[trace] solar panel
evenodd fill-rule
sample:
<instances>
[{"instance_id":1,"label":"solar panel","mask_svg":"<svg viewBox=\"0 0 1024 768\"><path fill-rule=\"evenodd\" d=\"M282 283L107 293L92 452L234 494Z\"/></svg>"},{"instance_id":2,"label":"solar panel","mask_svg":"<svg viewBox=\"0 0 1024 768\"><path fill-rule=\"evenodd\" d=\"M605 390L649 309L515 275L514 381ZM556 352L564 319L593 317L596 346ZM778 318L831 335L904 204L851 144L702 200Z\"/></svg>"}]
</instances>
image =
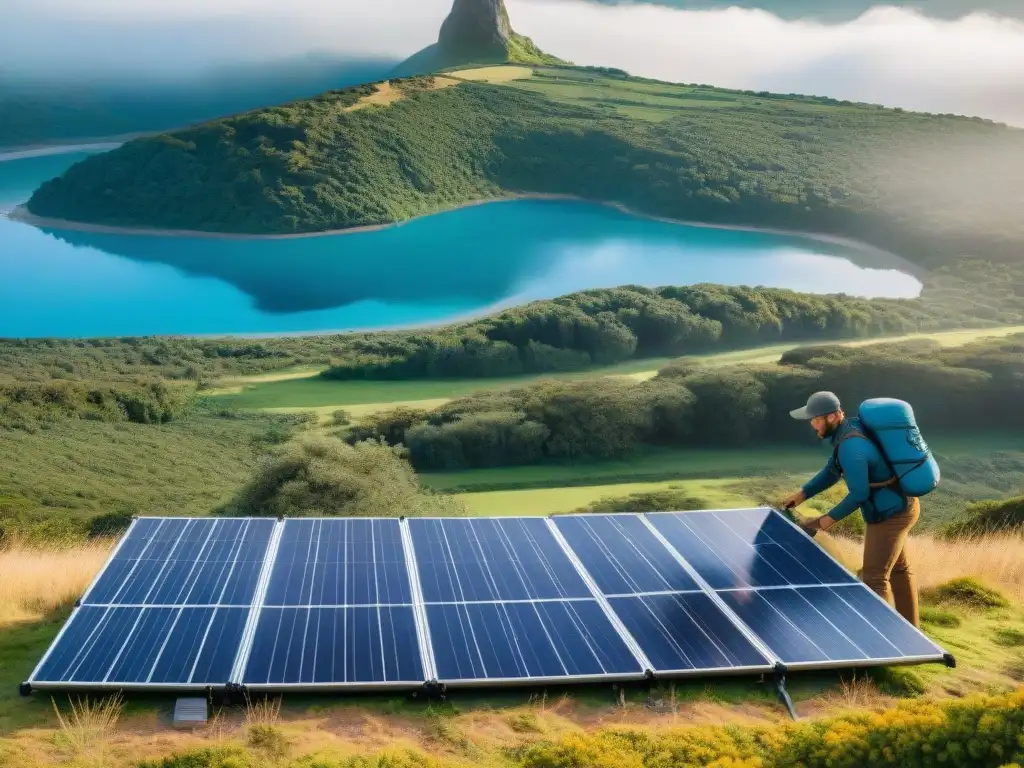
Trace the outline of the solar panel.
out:
<instances>
[{"instance_id":1,"label":"solar panel","mask_svg":"<svg viewBox=\"0 0 1024 768\"><path fill-rule=\"evenodd\" d=\"M401 525L399 519L295 519L284 521L268 582L255 612L253 633L243 652L241 683L250 688L297 689L381 689L422 687L426 676Z\"/></svg>"},{"instance_id":2,"label":"solar panel","mask_svg":"<svg viewBox=\"0 0 1024 768\"><path fill-rule=\"evenodd\" d=\"M257 587L258 577L275 524L274 520L252 519L144 518L135 520L28 681L33 687L134 688L202 689L210 685L223 685L231 672Z\"/></svg>"},{"instance_id":3,"label":"solar panel","mask_svg":"<svg viewBox=\"0 0 1024 768\"><path fill-rule=\"evenodd\" d=\"M553 522L606 599L611 608L642 651L655 674L664 676L749 671L772 671L773 661L714 598L706 593L678 557L666 547L641 515L558 515Z\"/></svg>"},{"instance_id":4,"label":"solar panel","mask_svg":"<svg viewBox=\"0 0 1024 768\"><path fill-rule=\"evenodd\" d=\"M545 518L438 518L407 521L418 572L428 637L438 682L448 686L506 684L532 682L642 679L645 670L626 637L615 628L612 617L593 592Z\"/></svg>"},{"instance_id":5,"label":"solar panel","mask_svg":"<svg viewBox=\"0 0 1024 768\"><path fill-rule=\"evenodd\" d=\"M943 651L834 560L796 526L772 509L739 510L649 514L646 518L709 586L789 670L889 664L944 659Z\"/></svg>"},{"instance_id":6,"label":"solar panel","mask_svg":"<svg viewBox=\"0 0 1024 768\"><path fill-rule=\"evenodd\" d=\"M275 520L255 518L143 518L134 521L22 689L61 688L189 690L234 686L263 690L415 689L432 682L452 687L595 681L942 661L952 659L779 513L769 509L507 518L330 518Z\"/></svg>"}]
</instances>

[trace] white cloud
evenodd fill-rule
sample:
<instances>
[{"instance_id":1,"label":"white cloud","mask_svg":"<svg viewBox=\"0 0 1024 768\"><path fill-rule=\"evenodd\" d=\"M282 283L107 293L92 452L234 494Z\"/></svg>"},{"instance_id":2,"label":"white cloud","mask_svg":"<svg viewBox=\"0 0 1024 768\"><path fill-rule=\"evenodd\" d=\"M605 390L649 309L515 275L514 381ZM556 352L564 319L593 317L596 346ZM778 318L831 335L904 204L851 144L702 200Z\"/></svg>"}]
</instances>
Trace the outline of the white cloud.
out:
<instances>
[{"instance_id":1,"label":"white cloud","mask_svg":"<svg viewBox=\"0 0 1024 768\"><path fill-rule=\"evenodd\" d=\"M718 11L680 11L647 4L606 6L571 0L507 0L513 25L546 50L579 63L621 67L637 75L747 89L808 93L928 111L975 114L1024 126L1024 22L976 14L954 21L935 20L906 9L879 6L851 22L830 25L809 21L785 21L764 11L734 8Z\"/></svg>"},{"instance_id":2,"label":"white cloud","mask_svg":"<svg viewBox=\"0 0 1024 768\"><path fill-rule=\"evenodd\" d=\"M810 93L931 111L975 114L1024 125L1024 23L977 14L954 21L933 20L906 9L876 8L853 21L832 25L808 21L785 21L767 12L755 10L682 11L647 4L601 5L575 0L506 0L514 26L548 51L580 63L618 66L639 75L749 89ZM264 61L310 53L401 59L435 40L452 0L4 0L0 26L0 70L20 69L60 76L100 71L153 76L193 72L213 65Z\"/></svg>"},{"instance_id":3,"label":"white cloud","mask_svg":"<svg viewBox=\"0 0 1024 768\"><path fill-rule=\"evenodd\" d=\"M165 74L171 71L196 71L212 65L258 61L321 52L348 57L378 57L400 60L435 40L452 0L207 0L5 0L0 23L0 67L47 73L106 71Z\"/></svg>"}]
</instances>

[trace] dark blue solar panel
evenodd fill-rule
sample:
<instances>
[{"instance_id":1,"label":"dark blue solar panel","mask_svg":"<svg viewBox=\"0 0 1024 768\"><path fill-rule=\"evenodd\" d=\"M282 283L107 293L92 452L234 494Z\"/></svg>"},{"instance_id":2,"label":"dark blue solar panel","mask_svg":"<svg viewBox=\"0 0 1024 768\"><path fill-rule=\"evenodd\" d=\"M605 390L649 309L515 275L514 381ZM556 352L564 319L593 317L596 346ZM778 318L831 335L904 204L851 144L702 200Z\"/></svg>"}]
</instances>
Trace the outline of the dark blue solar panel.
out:
<instances>
[{"instance_id":1,"label":"dark blue solar panel","mask_svg":"<svg viewBox=\"0 0 1024 768\"><path fill-rule=\"evenodd\" d=\"M491 600L543 599L591 597L590 590L542 518L447 518L443 519L410 519L409 524L425 602L461 602Z\"/></svg>"},{"instance_id":2,"label":"dark blue solar panel","mask_svg":"<svg viewBox=\"0 0 1024 768\"><path fill-rule=\"evenodd\" d=\"M249 605L252 601L275 521L263 519L142 519L137 520L114 558L84 599L82 604L163 605Z\"/></svg>"},{"instance_id":3,"label":"dark blue solar panel","mask_svg":"<svg viewBox=\"0 0 1024 768\"><path fill-rule=\"evenodd\" d=\"M863 586L856 584L842 587L814 587L732 591L719 593L727 603L779 658L789 665L814 663L896 659L908 656L927 656L941 658L942 651Z\"/></svg>"},{"instance_id":4,"label":"dark blue solar panel","mask_svg":"<svg viewBox=\"0 0 1024 768\"><path fill-rule=\"evenodd\" d=\"M285 522L264 604L273 606L322 605L328 606L392 604L411 604L410 586L399 521L395 519L310 519Z\"/></svg>"},{"instance_id":5,"label":"dark blue solar panel","mask_svg":"<svg viewBox=\"0 0 1024 768\"><path fill-rule=\"evenodd\" d=\"M771 510L758 509L717 512L697 512L648 515L648 519L713 589L773 586L855 583L856 579L829 557L808 537Z\"/></svg>"},{"instance_id":6,"label":"dark blue solar panel","mask_svg":"<svg viewBox=\"0 0 1024 768\"><path fill-rule=\"evenodd\" d=\"M35 677L36 681L103 683L168 683L201 685L222 684L228 680L239 646L248 610L243 608L155 608L83 606L77 610L60 639Z\"/></svg>"},{"instance_id":7,"label":"dark blue solar panel","mask_svg":"<svg viewBox=\"0 0 1024 768\"><path fill-rule=\"evenodd\" d=\"M644 672L595 600L561 602L443 605L427 605L427 613L439 681L449 682L462 680L552 678L619 675L640 676Z\"/></svg>"},{"instance_id":8,"label":"dark blue solar panel","mask_svg":"<svg viewBox=\"0 0 1024 768\"><path fill-rule=\"evenodd\" d=\"M671 591L700 591L700 587L637 515L582 515L553 517L554 523L604 595L608 595Z\"/></svg>"},{"instance_id":9,"label":"dark blue solar panel","mask_svg":"<svg viewBox=\"0 0 1024 768\"><path fill-rule=\"evenodd\" d=\"M608 602L640 646L656 671L667 673L692 670L740 667L763 667L770 670L772 663L747 640L716 604L705 593L679 593L663 595L611 598Z\"/></svg>"},{"instance_id":10,"label":"dark blue solar panel","mask_svg":"<svg viewBox=\"0 0 1024 768\"><path fill-rule=\"evenodd\" d=\"M412 607L349 608L264 608L261 613L252 649L243 679L245 684L282 685L306 684L337 685L341 684L422 683L424 676Z\"/></svg>"}]
</instances>

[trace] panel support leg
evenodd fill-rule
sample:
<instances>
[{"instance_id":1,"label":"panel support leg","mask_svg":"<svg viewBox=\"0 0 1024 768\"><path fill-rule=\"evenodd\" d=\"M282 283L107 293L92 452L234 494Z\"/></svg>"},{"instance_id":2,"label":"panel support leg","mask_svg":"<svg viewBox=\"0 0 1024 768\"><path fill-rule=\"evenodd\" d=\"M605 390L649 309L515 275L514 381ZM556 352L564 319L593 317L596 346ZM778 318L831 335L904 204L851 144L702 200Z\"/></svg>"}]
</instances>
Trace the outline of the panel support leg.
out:
<instances>
[{"instance_id":1,"label":"panel support leg","mask_svg":"<svg viewBox=\"0 0 1024 768\"><path fill-rule=\"evenodd\" d=\"M774 679L774 686L777 694L780 700L787 709L791 717L795 722L798 718L795 707L785 686L786 678L786 669L784 665L780 664L775 666Z\"/></svg>"}]
</instances>

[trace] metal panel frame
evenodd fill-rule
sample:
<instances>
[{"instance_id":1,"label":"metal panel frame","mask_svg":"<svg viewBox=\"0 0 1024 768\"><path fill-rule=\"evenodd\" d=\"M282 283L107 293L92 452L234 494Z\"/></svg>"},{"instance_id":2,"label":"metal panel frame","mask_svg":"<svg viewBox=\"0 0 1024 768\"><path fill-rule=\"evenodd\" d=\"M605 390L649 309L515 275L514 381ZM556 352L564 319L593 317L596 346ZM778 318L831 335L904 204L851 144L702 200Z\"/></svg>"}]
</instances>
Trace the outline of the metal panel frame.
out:
<instances>
[{"instance_id":1,"label":"metal panel frame","mask_svg":"<svg viewBox=\"0 0 1024 768\"><path fill-rule=\"evenodd\" d=\"M147 691L168 692L192 692L225 689L230 683L230 679L223 682L184 683L156 683L137 681L75 681L39 680L35 678L84 607L109 609L114 608L137 608L141 610L161 608L179 609L190 608L212 608L211 623L216 616L217 608L246 609L245 604L142 604L120 603L93 603L88 601L88 597L115 559L140 519L162 520L209 520L215 524L222 521L237 520L247 522L264 518L248 517L227 517L205 518L182 516L137 517L132 521L113 549L104 565L90 583L56 636L25 683L33 689L47 690ZM273 530L264 555L264 564L274 535Z\"/></svg>"},{"instance_id":2,"label":"metal panel frame","mask_svg":"<svg viewBox=\"0 0 1024 768\"><path fill-rule=\"evenodd\" d=\"M430 635L429 623L423 599L419 568L408 522L404 517L400 521L400 529L409 577L411 594L422 664L425 680L429 683L436 683L436 662Z\"/></svg>"},{"instance_id":3,"label":"metal panel frame","mask_svg":"<svg viewBox=\"0 0 1024 768\"><path fill-rule=\"evenodd\" d=\"M244 628L240 646L237 652L229 677L229 683L237 684L241 682L241 678L248 663L257 624L263 607L271 573L276 562L277 554L284 527L284 521L279 520L275 524L264 558L257 584L250 606L249 614Z\"/></svg>"},{"instance_id":4,"label":"metal panel frame","mask_svg":"<svg viewBox=\"0 0 1024 768\"><path fill-rule=\"evenodd\" d=\"M244 679L260 617L264 608L309 610L318 609L329 609L342 610L350 608L411 608L418 635L421 628L416 614L415 593L410 582L411 603L344 604L338 605L280 605L266 606L265 600L274 568L277 562L280 540L289 521L340 521L351 520L374 521L393 521L398 525L407 572L411 583L414 571L405 548L403 519L387 517L320 517L285 518L278 523L276 540L272 554L269 549L265 563L266 579L259 596L259 605L254 607L255 616L251 618L252 626L244 652L244 660L241 651L230 681L245 691L278 692L339 692L410 691L424 687L425 680L405 681L321 682L273 683L246 683ZM417 636L422 668L423 642ZM418 570L415 575L418 587Z\"/></svg>"}]
</instances>

